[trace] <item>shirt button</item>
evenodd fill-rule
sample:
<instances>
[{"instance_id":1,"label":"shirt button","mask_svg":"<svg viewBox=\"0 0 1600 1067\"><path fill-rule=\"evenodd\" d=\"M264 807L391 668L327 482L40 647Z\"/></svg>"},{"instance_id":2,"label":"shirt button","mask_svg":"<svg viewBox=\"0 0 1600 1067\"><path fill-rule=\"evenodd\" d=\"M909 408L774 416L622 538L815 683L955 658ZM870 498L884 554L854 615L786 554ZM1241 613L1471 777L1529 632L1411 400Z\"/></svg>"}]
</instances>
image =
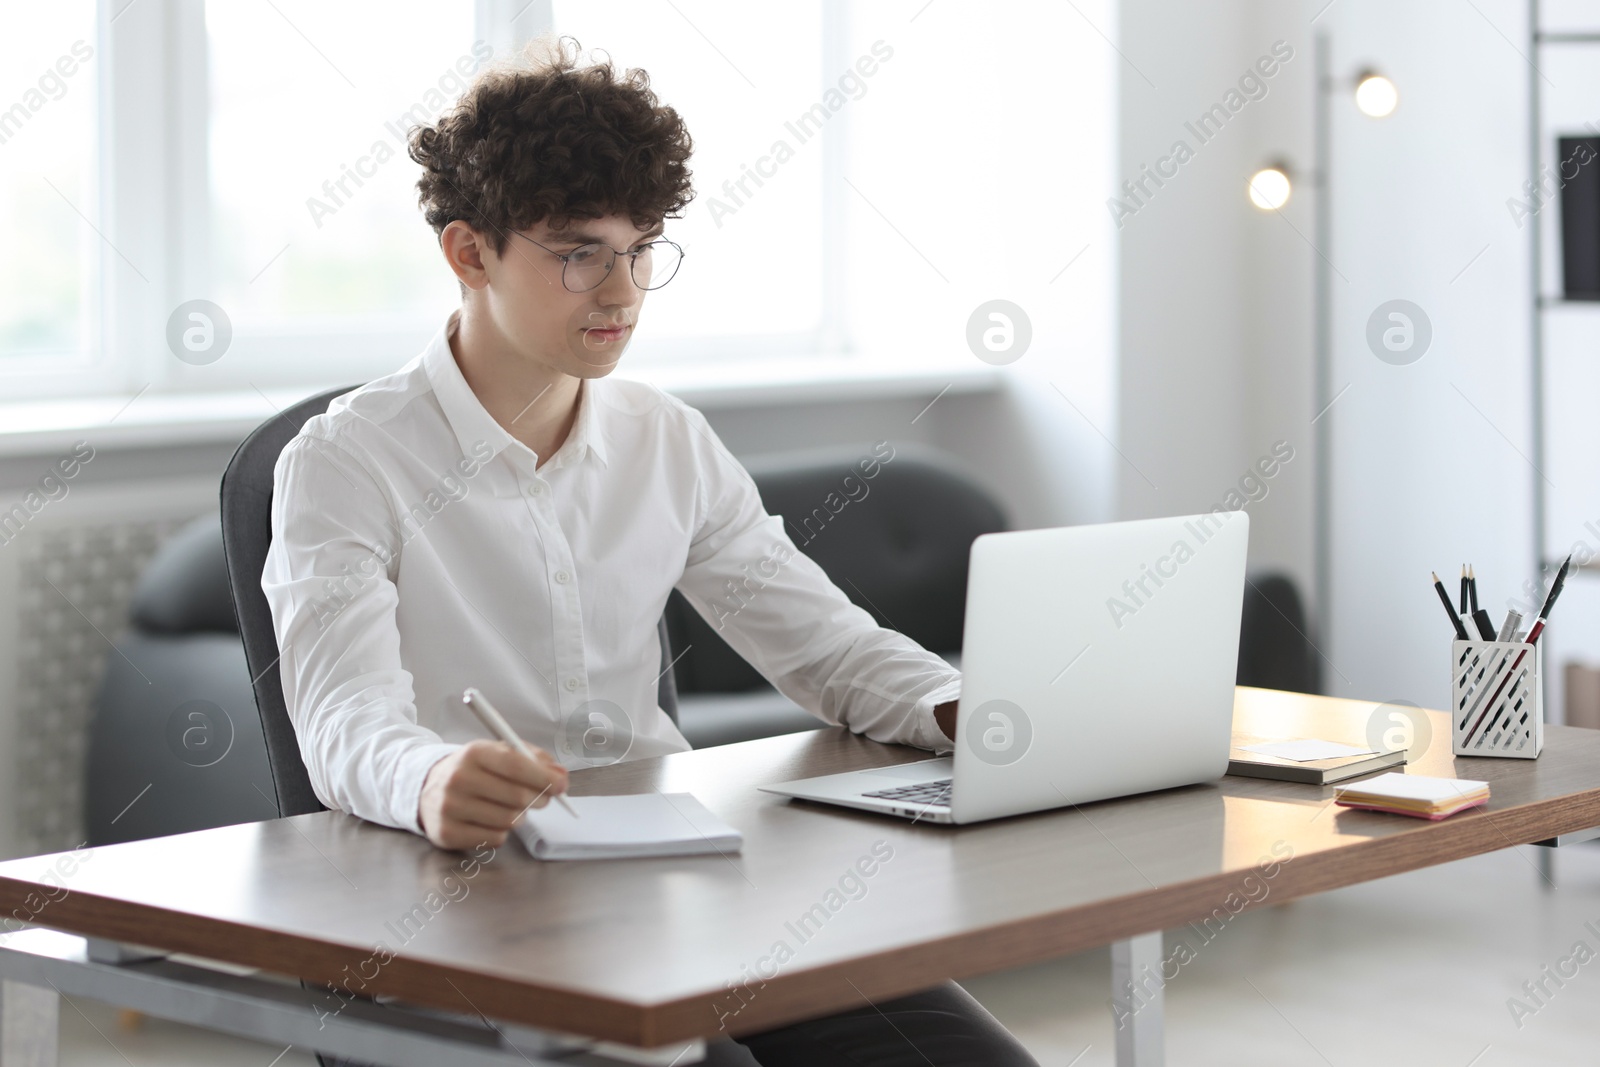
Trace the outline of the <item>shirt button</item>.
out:
<instances>
[{"instance_id":1,"label":"shirt button","mask_svg":"<svg viewBox=\"0 0 1600 1067\"><path fill-rule=\"evenodd\" d=\"M570 691L575 691L579 685L579 680L575 677L569 677L566 681L566 688Z\"/></svg>"},{"instance_id":2,"label":"shirt button","mask_svg":"<svg viewBox=\"0 0 1600 1067\"><path fill-rule=\"evenodd\" d=\"M556 583L564 584L569 581L570 576L569 572L563 569L556 572L554 576Z\"/></svg>"},{"instance_id":3,"label":"shirt button","mask_svg":"<svg viewBox=\"0 0 1600 1067\"><path fill-rule=\"evenodd\" d=\"M543 485L538 483L534 483L527 486L526 493L532 497L537 497L541 495L543 491Z\"/></svg>"}]
</instances>

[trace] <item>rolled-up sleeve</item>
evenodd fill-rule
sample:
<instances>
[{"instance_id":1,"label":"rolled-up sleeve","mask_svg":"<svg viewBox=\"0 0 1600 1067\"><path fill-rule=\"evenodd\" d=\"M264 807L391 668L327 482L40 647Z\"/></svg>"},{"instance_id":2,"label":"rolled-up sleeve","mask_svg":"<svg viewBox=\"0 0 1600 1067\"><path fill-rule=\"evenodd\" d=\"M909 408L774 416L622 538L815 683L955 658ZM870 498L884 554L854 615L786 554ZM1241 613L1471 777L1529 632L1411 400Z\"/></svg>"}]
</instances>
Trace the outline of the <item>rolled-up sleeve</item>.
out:
<instances>
[{"instance_id":1,"label":"rolled-up sleeve","mask_svg":"<svg viewBox=\"0 0 1600 1067\"><path fill-rule=\"evenodd\" d=\"M286 704L314 791L323 804L378 823L419 833L418 804L423 781L432 765L458 747L418 723L411 675L401 665L399 629L396 624L395 545L390 502L370 473L353 454L327 440L302 433L285 447L275 469L271 543L261 583L272 612L280 653L279 670Z\"/></svg>"},{"instance_id":2,"label":"rolled-up sleeve","mask_svg":"<svg viewBox=\"0 0 1600 1067\"><path fill-rule=\"evenodd\" d=\"M700 413L684 405L680 410L689 421L700 470L696 528L684 574L676 587L727 643L789 699L823 720L883 742L902 743L944 754L954 747L935 721L933 708L960 695L960 674L954 667L899 632L879 626L869 613L852 603L815 562L798 550L784 529L781 517L767 515L753 480L716 437Z\"/></svg>"}]
</instances>

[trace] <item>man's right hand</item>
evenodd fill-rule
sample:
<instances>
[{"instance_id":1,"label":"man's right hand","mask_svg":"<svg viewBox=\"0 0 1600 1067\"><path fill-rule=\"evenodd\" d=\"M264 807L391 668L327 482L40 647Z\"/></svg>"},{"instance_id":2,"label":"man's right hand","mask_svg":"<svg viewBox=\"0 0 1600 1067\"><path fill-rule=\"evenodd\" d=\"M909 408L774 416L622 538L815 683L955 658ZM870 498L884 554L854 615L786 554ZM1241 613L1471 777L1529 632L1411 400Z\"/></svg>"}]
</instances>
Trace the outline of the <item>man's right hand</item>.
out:
<instances>
[{"instance_id":1,"label":"man's right hand","mask_svg":"<svg viewBox=\"0 0 1600 1067\"><path fill-rule=\"evenodd\" d=\"M463 849L486 843L497 847L503 844L513 823L529 807L541 808L568 788L568 773L547 751L531 746L536 759L530 759L502 741L474 740L432 765L425 779L419 803L419 817L424 833L433 844L446 849Z\"/></svg>"}]
</instances>

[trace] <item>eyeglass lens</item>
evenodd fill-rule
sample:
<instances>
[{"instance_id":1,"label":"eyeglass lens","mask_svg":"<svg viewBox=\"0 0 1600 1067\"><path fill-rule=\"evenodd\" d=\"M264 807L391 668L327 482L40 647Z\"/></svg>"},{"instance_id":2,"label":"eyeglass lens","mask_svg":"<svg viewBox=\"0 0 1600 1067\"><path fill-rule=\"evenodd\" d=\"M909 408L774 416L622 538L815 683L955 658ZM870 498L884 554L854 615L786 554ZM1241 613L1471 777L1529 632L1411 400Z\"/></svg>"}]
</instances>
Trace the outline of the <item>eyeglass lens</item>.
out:
<instances>
[{"instance_id":1,"label":"eyeglass lens","mask_svg":"<svg viewBox=\"0 0 1600 1067\"><path fill-rule=\"evenodd\" d=\"M610 274L617 256L615 250L605 245L591 244L582 246L568 254L564 271L564 282L571 291L582 292L600 286ZM682 255L677 246L668 241L654 241L631 255L633 282L642 290L658 289L672 279L681 263Z\"/></svg>"}]
</instances>

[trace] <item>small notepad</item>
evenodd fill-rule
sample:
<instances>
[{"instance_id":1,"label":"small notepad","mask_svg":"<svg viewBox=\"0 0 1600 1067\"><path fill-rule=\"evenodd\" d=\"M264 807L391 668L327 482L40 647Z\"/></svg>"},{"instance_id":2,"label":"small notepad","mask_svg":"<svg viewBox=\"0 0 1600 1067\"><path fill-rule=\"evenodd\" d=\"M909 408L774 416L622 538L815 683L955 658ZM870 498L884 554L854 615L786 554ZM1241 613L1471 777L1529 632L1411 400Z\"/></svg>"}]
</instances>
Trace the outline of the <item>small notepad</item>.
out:
<instances>
[{"instance_id":1,"label":"small notepad","mask_svg":"<svg viewBox=\"0 0 1600 1067\"><path fill-rule=\"evenodd\" d=\"M1335 803L1343 806L1390 812L1437 820L1466 809L1487 803L1490 794L1488 781L1387 773L1344 787L1335 787Z\"/></svg>"},{"instance_id":2,"label":"small notepad","mask_svg":"<svg viewBox=\"0 0 1600 1067\"><path fill-rule=\"evenodd\" d=\"M648 793L611 796L568 796L568 801L581 817L575 818L555 803L527 811L514 830L533 857L548 860L600 859L737 853L742 845L742 835L708 810L690 793Z\"/></svg>"}]
</instances>

